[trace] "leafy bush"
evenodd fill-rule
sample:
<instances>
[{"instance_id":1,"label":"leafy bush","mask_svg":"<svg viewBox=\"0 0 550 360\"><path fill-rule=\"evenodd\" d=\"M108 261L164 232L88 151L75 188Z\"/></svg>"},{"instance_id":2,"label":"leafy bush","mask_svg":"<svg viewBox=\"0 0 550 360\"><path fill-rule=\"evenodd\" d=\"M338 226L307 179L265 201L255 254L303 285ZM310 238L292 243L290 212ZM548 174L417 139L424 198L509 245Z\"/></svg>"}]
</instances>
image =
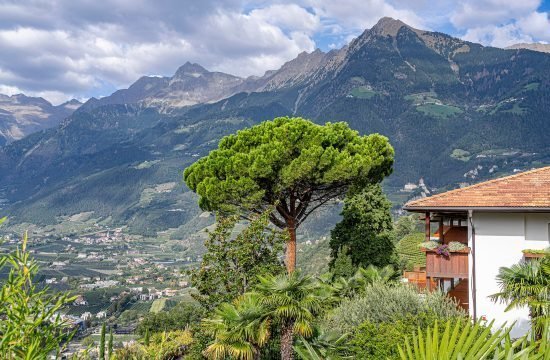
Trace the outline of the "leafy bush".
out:
<instances>
[{"instance_id":1,"label":"leafy bush","mask_svg":"<svg viewBox=\"0 0 550 360\"><path fill-rule=\"evenodd\" d=\"M406 338L413 336L419 328L424 329L435 324L437 318L436 314L422 313L415 316L406 316L400 319L390 323L385 322L381 323L375 323L370 321L366 321L356 328L351 337L348 343L349 351L353 354L354 358L378 360L395 359L399 358L398 346L402 344Z\"/></svg>"},{"instance_id":2,"label":"leafy bush","mask_svg":"<svg viewBox=\"0 0 550 360\"><path fill-rule=\"evenodd\" d=\"M181 330L186 328L191 325L199 322L204 315L204 310L197 305L183 302L178 304L167 312L151 313L147 314L137 327L137 332L143 336L147 331L147 330L151 333L164 331Z\"/></svg>"},{"instance_id":3,"label":"leafy bush","mask_svg":"<svg viewBox=\"0 0 550 360\"><path fill-rule=\"evenodd\" d=\"M25 235L22 244L12 253L0 255L0 271L7 267L9 273L6 279L0 282L0 354L3 359L39 359L46 358L48 354L62 348L62 344L71 338L73 333L67 324L57 314L65 305L75 300L66 294L51 294L47 288L38 289L34 281L35 277L38 271L38 264L30 255L27 249L27 236ZM5 220L0 218L0 224Z\"/></svg>"},{"instance_id":4,"label":"leafy bush","mask_svg":"<svg viewBox=\"0 0 550 360\"><path fill-rule=\"evenodd\" d=\"M169 360L179 358L187 353L189 347L193 342L193 336L189 330L175 330L177 331L158 333L152 336L150 345L145 346L137 343L117 350L114 355L115 360L147 360L151 359L160 360Z\"/></svg>"},{"instance_id":5,"label":"leafy bush","mask_svg":"<svg viewBox=\"0 0 550 360\"><path fill-rule=\"evenodd\" d=\"M366 321L376 324L393 322L411 316L431 316L444 320L451 318L466 316L463 310L459 309L454 301L440 292L420 293L412 287L402 284L393 286L380 283L376 283L366 288L362 296L344 300L340 305L331 312L324 322L324 327L338 331L342 333L351 332L357 327Z\"/></svg>"}]
</instances>

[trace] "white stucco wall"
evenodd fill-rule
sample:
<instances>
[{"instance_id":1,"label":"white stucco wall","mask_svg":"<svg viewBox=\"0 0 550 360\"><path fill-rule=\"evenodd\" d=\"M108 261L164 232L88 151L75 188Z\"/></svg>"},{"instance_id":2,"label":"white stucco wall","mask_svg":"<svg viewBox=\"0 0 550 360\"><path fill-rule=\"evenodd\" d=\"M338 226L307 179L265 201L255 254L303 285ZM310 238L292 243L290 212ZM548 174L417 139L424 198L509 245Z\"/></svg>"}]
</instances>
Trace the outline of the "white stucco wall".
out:
<instances>
[{"instance_id":1,"label":"white stucco wall","mask_svg":"<svg viewBox=\"0 0 550 360\"><path fill-rule=\"evenodd\" d=\"M477 318L484 316L489 320L494 319L497 326L505 322L510 324L516 320L516 324L511 336L521 336L530 328L527 309L516 309L505 312L506 304L495 303L487 297L499 291L496 277L500 267L504 266L508 267L519 262L523 259L522 249L544 249L549 247L549 233L550 213L541 214L529 213L486 213L473 211L473 221L475 229L476 292ZM473 315L473 303L472 294L473 282L471 278L473 261L470 254L470 315ZM472 249L471 229L469 225L469 245Z\"/></svg>"}]
</instances>

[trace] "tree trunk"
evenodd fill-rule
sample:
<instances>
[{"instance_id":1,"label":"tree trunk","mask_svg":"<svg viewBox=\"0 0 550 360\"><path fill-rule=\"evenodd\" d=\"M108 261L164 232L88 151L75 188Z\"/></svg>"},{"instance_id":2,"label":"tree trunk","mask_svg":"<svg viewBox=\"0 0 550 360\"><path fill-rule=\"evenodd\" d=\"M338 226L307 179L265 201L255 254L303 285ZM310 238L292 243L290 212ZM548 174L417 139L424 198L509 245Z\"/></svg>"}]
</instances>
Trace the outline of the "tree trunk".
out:
<instances>
[{"instance_id":1,"label":"tree trunk","mask_svg":"<svg viewBox=\"0 0 550 360\"><path fill-rule=\"evenodd\" d=\"M296 266L296 230L293 224L288 227L289 237L286 248L286 267L289 274L295 270Z\"/></svg>"},{"instance_id":2,"label":"tree trunk","mask_svg":"<svg viewBox=\"0 0 550 360\"><path fill-rule=\"evenodd\" d=\"M293 339L293 321L289 321L282 326L281 333L280 347L281 353L281 360L294 360Z\"/></svg>"}]
</instances>

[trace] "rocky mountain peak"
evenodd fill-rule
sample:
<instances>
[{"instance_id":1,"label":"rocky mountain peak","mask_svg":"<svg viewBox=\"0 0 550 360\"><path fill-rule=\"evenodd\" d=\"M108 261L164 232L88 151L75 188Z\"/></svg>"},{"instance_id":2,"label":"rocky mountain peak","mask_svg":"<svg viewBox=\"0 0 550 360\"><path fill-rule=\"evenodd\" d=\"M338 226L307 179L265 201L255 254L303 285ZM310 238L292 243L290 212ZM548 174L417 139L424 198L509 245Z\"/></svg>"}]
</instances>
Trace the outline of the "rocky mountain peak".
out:
<instances>
[{"instance_id":1,"label":"rocky mountain peak","mask_svg":"<svg viewBox=\"0 0 550 360\"><path fill-rule=\"evenodd\" d=\"M383 17L372 27L371 32L377 35L385 36L389 35L390 36L395 37L400 29L405 26L410 27L400 20L389 17Z\"/></svg>"},{"instance_id":2,"label":"rocky mountain peak","mask_svg":"<svg viewBox=\"0 0 550 360\"><path fill-rule=\"evenodd\" d=\"M174 76L174 78L180 78L184 76L188 76L197 77L209 72L205 68L200 65L196 63L190 63L189 61L180 67L179 67Z\"/></svg>"}]
</instances>

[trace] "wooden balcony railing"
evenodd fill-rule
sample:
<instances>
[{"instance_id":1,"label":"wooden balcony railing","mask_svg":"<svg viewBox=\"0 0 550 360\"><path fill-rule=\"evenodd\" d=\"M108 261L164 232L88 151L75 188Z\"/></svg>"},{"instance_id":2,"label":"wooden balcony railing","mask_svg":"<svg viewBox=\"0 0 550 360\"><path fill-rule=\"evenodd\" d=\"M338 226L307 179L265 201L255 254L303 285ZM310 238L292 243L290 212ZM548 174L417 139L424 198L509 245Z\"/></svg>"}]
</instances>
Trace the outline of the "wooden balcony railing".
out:
<instances>
[{"instance_id":1,"label":"wooden balcony railing","mask_svg":"<svg viewBox=\"0 0 550 360\"><path fill-rule=\"evenodd\" d=\"M468 255L471 249L466 249L450 253L449 257L442 255L438 255L435 250L422 249L426 254L426 271L427 277L436 278L468 278Z\"/></svg>"}]
</instances>

